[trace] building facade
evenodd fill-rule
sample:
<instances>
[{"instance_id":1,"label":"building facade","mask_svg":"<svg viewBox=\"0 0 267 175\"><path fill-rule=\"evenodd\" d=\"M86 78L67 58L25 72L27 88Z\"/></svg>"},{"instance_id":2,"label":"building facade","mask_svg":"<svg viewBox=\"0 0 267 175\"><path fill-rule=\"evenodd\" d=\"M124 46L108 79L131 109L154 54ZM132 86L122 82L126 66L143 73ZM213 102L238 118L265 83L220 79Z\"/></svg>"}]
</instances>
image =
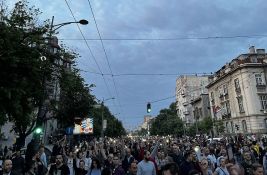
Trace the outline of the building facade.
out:
<instances>
[{"instance_id":1,"label":"building facade","mask_svg":"<svg viewBox=\"0 0 267 175\"><path fill-rule=\"evenodd\" d=\"M178 77L176 81L176 104L177 114L187 126L195 122L194 115L194 109L191 103L192 102L196 99L200 97L201 94L207 94L208 92L206 88L205 87L208 83L208 76L187 75L183 75L179 77Z\"/></svg>"},{"instance_id":2,"label":"building facade","mask_svg":"<svg viewBox=\"0 0 267 175\"><path fill-rule=\"evenodd\" d=\"M210 106L209 98L208 94L200 94L200 96L192 101L191 104L193 108L194 119L200 121L204 119L206 117L211 117Z\"/></svg>"},{"instance_id":3,"label":"building facade","mask_svg":"<svg viewBox=\"0 0 267 175\"><path fill-rule=\"evenodd\" d=\"M264 49L256 49L252 46L247 54L242 54L225 65L213 75L209 79L210 82L207 87L208 89L212 116L214 120L223 120L226 133L231 134L241 133L248 134L262 134L267 132L266 126L267 122L267 90L266 86L267 66L267 57Z\"/></svg>"}]
</instances>

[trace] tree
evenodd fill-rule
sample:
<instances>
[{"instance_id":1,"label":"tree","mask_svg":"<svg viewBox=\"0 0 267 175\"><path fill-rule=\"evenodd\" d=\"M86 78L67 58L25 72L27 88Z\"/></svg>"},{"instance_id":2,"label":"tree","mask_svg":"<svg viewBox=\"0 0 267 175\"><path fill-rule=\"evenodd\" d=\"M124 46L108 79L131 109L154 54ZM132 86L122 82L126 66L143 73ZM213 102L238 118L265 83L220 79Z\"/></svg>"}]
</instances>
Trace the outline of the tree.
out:
<instances>
[{"instance_id":1,"label":"tree","mask_svg":"<svg viewBox=\"0 0 267 175\"><path fill-rule=\"evenodd\" d=\"M162 109L159 114L152 123L151 130L151 134L154 135L182 135L183 133L183 124L182 120L178 117L176 111L176 107L175 103L172 103L169 107L168 109Z\"/></svg>"},{"instance_id":2,"label":"tree","mask_svg":"<svg viewBox=\"0 0 267 175\"><path fill-rule=\"evenodd\" d=\"M83 119L89 117L90 109L92 109L92 106L97 103L93 100L96 98L92 95L90 95L90 87L94 87L92 86L94 85L88 86L84 83L84 79L79 75L79 71L78 70L74 68L70 69L65 69L65 68L61 70L60 87L61 91L60 94L60 101L59 99L57 114L57 118L59 122L63 128L71 126L73 126L74 122L75 122L75 118L78 118Z\"/></svg>"},{"instance_id":3,"label":"tree","mask_svg":"<svg viewBox=\"0 0 267 175\"><path fill-rule=\"evenodd\" d=\"M141 128L140 132L139 130L137 134L140 136L146 136L148 134L148 130L143 128Z\"/></svg>"},{"instance_id":4,"label":"tree","mask_svg":"<svg viewBox=\"0 0 267 175\"><path fill-rule=\"evenodd\" d=\"M203 120L202 120L199 122L198 123L199 130L200 130L202 134L209 134L213 127L213 122L211 117L204 117Z\"/></svg>"},{"instance_id":5,"label":"tree","mask_svg":"<svg viewBox=\"0 0 267 175\"><path fill-rule=\"evenodd\" d=\"M62 67L55 63L62 58L67 58L73 60L78 56L74 53L68 51L68 49L62 46L60 50L57 54L51 53L51 45L47 44L47 39L51 40L51 33L49 32L49 21L45 21L41 24L37 23L41 12L34 7L29 7L27 0L17 1L13 10L8 14L5 7L0 7L0 26L1 30L0 35L0 119L0 125L9 120L14 123L13 129L19 136L17 143L18 148L24 146L26 137L33 132L36 126L37 118L44 120L47 112L53 110L63 126L67 126L72 125L75 117L84 117L88 116L89 112L93 110L93 105L96 104L94 96L90 95L90 86L86 85L80 75L77 69L62 70L62 76L55 74L55 69L60 71ZM62 93L60 102L49 99L48 94L47 84L54 81L55 78L60 78Z\"/></svg>"},{"instance_id":6,"label":"tree","mask_svg":"<svg viewBox=\"0 0 267 175\"><path fill-rule=\"evenodd\" d=\"M0 85L0 120L3 121L8 120L14 122L14 131L19 134L19 138L17 141L17 146L20 147L24 146L26 136L32 132L34 128L37 116L40 115L40 104L43 104L45 95L44 86L44 80L48 80L51 78L53 59L46 51L46 45L44 43L43 35L47 35L48 27L47 22L39 26L36 25L37 18L40 13L41 12L33 7L29 8L27 1L20 1L16 3L14 8L8 16L6 12L1 11L1 19L0 26L1 30L0 37L0 78L1 76ZM43 55L48 59L44 61L39 58Z\"/></svg>"},{"instance_id":7,"label":"tree","mask_svg":"<svg viewBox=\"0 0 267 175\"><path fill-rule=\"evenodd\" d=\"M214 123L217 133L221 133L225 132L225 128L224 123L222 120L219 120L215 121L215 125Z\"/></svg>"},{"instance_id":8,"label":"tree","mask_svg":"<svg viewBox=\"0 0 267 175\"><path fill-rule=\"evenodd\" d=\"M104 133L106 136L113 137L117 137L123 135L127 134L126 133L125 129L123 127L122 123L118 119L114 117L106 106L101 106L101 108L92 108L91 113L92 116L94 120L94 134L95 136L99 136L101 135L102 125L102 111L103 113L103 119L106 120L107 120L107 127Z\"/></svg>"}]
</instances>

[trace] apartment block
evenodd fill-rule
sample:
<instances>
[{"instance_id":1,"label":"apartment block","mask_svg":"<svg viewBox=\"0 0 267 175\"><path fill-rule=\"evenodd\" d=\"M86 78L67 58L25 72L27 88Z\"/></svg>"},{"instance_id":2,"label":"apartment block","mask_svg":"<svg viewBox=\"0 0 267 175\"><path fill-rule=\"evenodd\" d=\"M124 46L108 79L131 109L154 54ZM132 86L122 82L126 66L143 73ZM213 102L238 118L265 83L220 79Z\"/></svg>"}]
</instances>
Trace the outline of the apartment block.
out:
<instances>
[{"instance_id":1,"label":"apartment block","mask_svg":"<svg viewBox=\"0 0 267 175\"><path fill-rule=\"evenodd\" d=\"M241 54L230 62L226 64L213 75L209 77L209 83L207 87L208 88L212 117L216 120L223 120L226 130L225 128L226 133L231 134L241 133L248 134L259 134L267 132L267 89L266 85L267 59L265 49L257 49L253 46L249 48L249 53Z\"/></svg>"},{"instance_id":2,"label":"apartment block","mask_svg":"<svg viewBox=\"0 0 267 175\"><path fill-rule=\"evenodd\" d=\"M204 75L200 76L196 75L183 75L179 77L178 77L176 81L176 107L178 116L187 124L185 125L189 125L195 122L196 118L194 116L194 110L195 110L191 103L192 102L199 98L201 94L208 94L208 90L205 88L208 83L208 76Z\"/></svg>"}]
</instances>

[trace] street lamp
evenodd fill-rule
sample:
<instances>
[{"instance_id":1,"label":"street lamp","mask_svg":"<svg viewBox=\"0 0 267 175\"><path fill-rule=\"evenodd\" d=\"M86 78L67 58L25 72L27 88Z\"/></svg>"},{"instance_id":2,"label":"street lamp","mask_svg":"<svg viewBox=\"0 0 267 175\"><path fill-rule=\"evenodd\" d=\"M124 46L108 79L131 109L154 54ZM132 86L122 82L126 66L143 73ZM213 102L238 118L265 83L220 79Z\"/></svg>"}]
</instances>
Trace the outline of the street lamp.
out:
<instances>
[{"instance_id":1,"label":"street lamp","mask_svg":"<svg viewBox=\"0 0 267 175\"><path fill-rule=\"evenodd\" d=\"M96 108L101 108L102 111L101 116L101 121L102 125L101 132L101 138L105 137L104 136L104 128L105 130L104 125L104 118L103 120L104 116L104 102L108 101L109 100L113 100L116 98L113 97L105 99L103 97L103 101L102 99L100 106L99 104L93 106Z\"/></svg>"},{"instance_id":2,"label":"street lamp","mask_svg":"<svg viewBox=\"0 0 267 175\"><path fill-rule=\"evenodd\" d=\"M68 25L74 23L78 23L83 25L87 25L88 23L88 21L84 19L78 21L70 22L66 22L54 25L53 23L54 21L54 16L52 16L52 19L49 31L48 32L48 45L50 54L55 56L55 48L58 49L59 47L57 42L57 38L55 36L53 39L52 34L54 32L63 26ZM52 95L53 95L52 99L53 98L57 100L59 87L58 84L58 79L53 79L51 83L52 83L54 91ZM48 88L46 83L45 74L43 78L44 80L43 84L44 88L45 89L43 90L48 92ZM41 108L41 110L40 114L44 113L44 108L46 108L47 104L43 103L42 102L40 110ZM50 100L51 93L47 93L44 97L48 99L44 99L44 101L48 100L49 102ZM53 74L57 75L57 72L60 72L56 69L58 68L56 66L53 70ZM45 56L41 56L40 60L45 61L47 60ZM43 139L45 139L47 133L46 132L46 124L45 126L44 135ZM37 117L41 117L43 120L46 116L46 112L44 116L39 116ZM53 44L57 43L56 44L56 45ZM55 42L54 40L55 38ZM43 121L44 123L44 120Z\"/></svg>"},{"instance_id":3,"label":"street lamp","mask_svg":"<svg viewBox=\"0 0 267 175\"><path fill-rule=\"evenodd\" d=\"M102 110L102 114L101 119L102 117L101 121L102 119L102 125L101 134L101 138L104 138L104 130L107 128L104 128L104 118L103 120L104 116L104 102L105 102L109 100L113 100L116 98L112 97L111 98L103 99L101 103Z\"/></svg>"},{"instance_id":4,"label":"street lamp","mask_svg":"<svg viewBox=\"0 0 267 175\"><path fill-rule=\"evenodd\" d=\"M87 20L83 19L79 20L80 21L66 22L54 25L53 23L54 21L54 16L52 16L52 20L50 28L50 35L53 31L54 32L63 26L74 23L77 23L83 25L87 25L89 22ZM57 28L54 28L55 27Z\"/></svg>"}]
</instances>

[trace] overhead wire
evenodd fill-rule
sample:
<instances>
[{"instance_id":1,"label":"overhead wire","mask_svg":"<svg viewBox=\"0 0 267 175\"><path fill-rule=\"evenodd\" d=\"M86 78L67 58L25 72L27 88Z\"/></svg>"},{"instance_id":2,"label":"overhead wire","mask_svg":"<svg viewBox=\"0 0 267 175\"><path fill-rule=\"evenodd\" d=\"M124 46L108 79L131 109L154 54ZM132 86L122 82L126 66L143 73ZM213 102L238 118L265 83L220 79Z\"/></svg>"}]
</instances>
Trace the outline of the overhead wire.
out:
<instances>
[{"instance_id":1,"label":"overhead wire","mask_svg":"<svg viewBox=\"0 0 267 175\"><path fill-rule=\"evenodd\" d=\"M99 71L102 75L102 77L104 81L104 83L107 89L108 93L110 96L111 97L112 97L111 92L107 84L105 77L104 78L103 73L97 61L96 60L96 59L86 39L85 38L85 37L78 24L77 25L77 26L79 30L80 34L81 33L83 40L84 40L87 47L94 61L97 66ZM69 5L70 4L66 1L68 0L65 0L65 2L75 22L77 22L77 21L71 8Z\"/></svg>"},{"instance_id":2,"label":"overhead wire","mask_svg":"<svg viewBox=\"0 0 267 175\"><path fill-rule=\"evenodd\" d=\"M196 73L127 73L117 74L113 74L103 73L104 76L112 76L116 77L123 76L171 76L188 75L212 75L212 73L198 72L199 73L195 72ZM85 70L79 69L80 71L93 74L102 75L101 73Z\"/></svg>"},{"instance_id":3,"label":"overhead wire","mask_svg":"<svg viewBox=\"0 0 267 175\"><path fill-rule=\"evenodd\" d=\"M242 35L224 36L214 36L196 37L189 37L185 36L181 37L165 38L103 38L99 39L95 38L86 38L86 40L97 41L99 40L104 41L168 41L185 40L202 40L219 39L227 39L244 38L266 38L267 36L267 35L261 34L255 35L251 34L253 35ZM82 40L84 39L76 38L62 38L58 40Z\"/></svg>"},{"instance_id":4,"label":"overhead wire","mask_svg":"<svg viewBox=\"0 0 267 175\"><path fill-rule=\"evenodd\" d=\"M91 11L94 21L98 34L99 38L100 39L102 48L105 55L106 60L108 64L109 69L112 77L113 83L115 90L117 98L117 100L119 104L120 108L120 112L122 112L122 109L120 101L118 92L116 84L114 79L113 72L111 68L111 67L107 53L102 39L98 26L94 13L90 0L87 0L90 7Z\"/></svg>"}]
</instances>

